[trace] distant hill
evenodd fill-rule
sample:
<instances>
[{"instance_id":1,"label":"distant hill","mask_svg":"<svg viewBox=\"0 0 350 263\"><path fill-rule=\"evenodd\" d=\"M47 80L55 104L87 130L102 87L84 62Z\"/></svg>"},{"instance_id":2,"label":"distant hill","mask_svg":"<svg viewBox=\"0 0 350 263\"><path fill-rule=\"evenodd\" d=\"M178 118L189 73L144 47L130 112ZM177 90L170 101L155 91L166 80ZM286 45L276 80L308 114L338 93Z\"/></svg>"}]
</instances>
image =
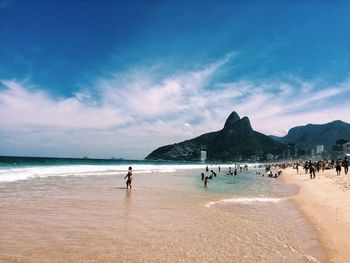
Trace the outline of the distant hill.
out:
<instances>
[{"instance_id":1,"label":"distant hill","mask_svg":"<svg viewBox=\"0 0 350 263\"><path fill-rule=\"evenodd\" d=\"M174 160L195 161L199 160L200 152L202 150L207 150L207 159L211 161L226 161L246 159L253 155L264 157L267 153L276 154L280 154L285 147L282 143L278 142L263 134L255 131L252 128L248 117L240 118L236 112L232 112L225 122L224 128L219 131L207 133L193 139L170 145L163 146L150 153L145 159L150 160Z\"/></svg>"},{"instance_id":2,"label":"distant hill","mask_svg":"<svg viewBox=\"0 0 350 263\"><path fill-rule=\"evenodd\" d=\"M326 150L330 150L337 140L342 138L346 139L350 141L350 124L337 120L332 122L324 124L310 124L303 126L298 126L290 129L287 135L283 137L269 136L273 139L277 141L285 144L290 143L296 143L299 149L312 148L316 147L316 145L324 145Z\"/></svg>"}]
</instances>

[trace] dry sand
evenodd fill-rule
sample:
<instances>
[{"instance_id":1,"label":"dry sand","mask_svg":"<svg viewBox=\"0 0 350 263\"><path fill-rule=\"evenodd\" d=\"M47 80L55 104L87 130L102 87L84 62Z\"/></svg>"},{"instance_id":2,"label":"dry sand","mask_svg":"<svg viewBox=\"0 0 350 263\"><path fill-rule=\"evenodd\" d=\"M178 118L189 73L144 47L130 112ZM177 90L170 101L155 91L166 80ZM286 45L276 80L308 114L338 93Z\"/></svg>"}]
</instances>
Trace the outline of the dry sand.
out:
<instances>
[{"instance_id":1,"label":"dry sand","mask_svg":"<svg viewBox=\"0 0 350 263\"><path fill-rule=\"evenodd\" d=\"M316 179L311 180L309 176L304 170L300 169L298 175L295 169L287 168L283 173L282 179L289 184L295 184L300 186L300 192L293 198L300 208L314 225L326 250L327 256L327 262L350 262L350 174L346 175L342 172L338 177L336 174L335 169L322 171L316 175Z\"/></svg>"}]
</instances>

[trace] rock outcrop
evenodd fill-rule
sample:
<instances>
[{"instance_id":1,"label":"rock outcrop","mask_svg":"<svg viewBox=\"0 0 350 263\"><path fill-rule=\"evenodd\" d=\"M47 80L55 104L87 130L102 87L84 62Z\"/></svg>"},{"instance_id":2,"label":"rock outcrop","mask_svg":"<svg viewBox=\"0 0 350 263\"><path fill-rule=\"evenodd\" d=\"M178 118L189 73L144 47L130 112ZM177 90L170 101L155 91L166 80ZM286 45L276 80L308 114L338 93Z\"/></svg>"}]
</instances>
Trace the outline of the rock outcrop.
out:
<instances>
[{"instance_id":1,"label":"rock outcrop","mask_svg":"<svg viewBox=\"0 0 350 263\"><path fill-rule=\"evenodd\" d=\"M150 160L164 160L187 161L199 161L200 151L204 150L207 151L207 160L212 161L231 161L248 159L253 155L264 158L266 154L279 154L283 151L285 147L282 143L278 142L263 134L255 131L252 128L248 117L243 117L242 120L236 112L232 112L227 119L223 128L219 131L207 133L190 140L188 140L170 145L163 146L150 153L145 159Z\"/></svg>"}]
</instances>

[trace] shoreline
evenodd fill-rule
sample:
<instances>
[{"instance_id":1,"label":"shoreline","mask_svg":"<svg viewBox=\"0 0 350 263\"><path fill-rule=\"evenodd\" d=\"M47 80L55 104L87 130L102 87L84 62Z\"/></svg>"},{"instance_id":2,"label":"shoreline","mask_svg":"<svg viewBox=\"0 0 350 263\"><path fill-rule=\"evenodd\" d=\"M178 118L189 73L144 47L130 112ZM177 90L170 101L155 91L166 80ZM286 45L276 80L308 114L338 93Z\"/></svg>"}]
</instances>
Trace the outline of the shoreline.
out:
<instances>
[{"instance_id":1,"label":"shoreline","mask_svg":"<svg viewBox=\"0 0 350 263\"><path fill-rule=\"evenodd\" d=\"M289 167L283 171L282 179L284 183L299 185L299 193L295 196L291 198L297 205L314 227L324 248L326 255L326 262L350 262L350 241L349 237L350 229L350 175L345 175L343 170L341 176L336 175L335 169L322 171L316 174L316 179L311 180L309 174L305 174L305 170L299 169L299 175L294 168Z\"/></svg>"}]
</instances>

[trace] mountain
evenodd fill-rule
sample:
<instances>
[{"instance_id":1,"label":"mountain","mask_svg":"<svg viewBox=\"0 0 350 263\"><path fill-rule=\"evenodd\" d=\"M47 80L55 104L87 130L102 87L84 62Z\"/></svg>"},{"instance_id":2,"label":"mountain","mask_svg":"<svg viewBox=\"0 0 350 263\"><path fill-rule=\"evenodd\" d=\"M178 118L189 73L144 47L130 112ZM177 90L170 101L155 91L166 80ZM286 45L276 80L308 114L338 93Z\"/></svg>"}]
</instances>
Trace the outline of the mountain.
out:
<instances>
[{"instance_id":1,"label":"mountain","mask_svg":"<svg viewBox=\"0 0 350 263\"><path fill-rule=\"evenodd\" d=\"M286 136L282 137L271 136L271 138L279 142L284 143L296 143L299 149L314 148L318 145L324 145L326 150L331 150L332 146L335 144L336 140L344 138L350 141L350 124L338 120L332 122L324 124L310 124L303 126L298 126L290 129Z\"/></svg>"},{"instance_id":2,"label":"mountain","mask_svg":"<svg viewBox=\"0 0 350 263\"><path fill-rule=\"evenodd\" d=\"M193 139L170 145L163 146L150 153L145 159L150 160L172 160L199 161L200 151L204 150L207 151L207 160L212 161L228 161L246 159L253 155L264 157L267 153L276 154L281 153L285 147L284 145L276 141L261 133L254 131L252 128L248 117L240 118L236 112L232 112L227 119L223 128L219 131L207 133Z\"/></svg>"}]
</instances>

